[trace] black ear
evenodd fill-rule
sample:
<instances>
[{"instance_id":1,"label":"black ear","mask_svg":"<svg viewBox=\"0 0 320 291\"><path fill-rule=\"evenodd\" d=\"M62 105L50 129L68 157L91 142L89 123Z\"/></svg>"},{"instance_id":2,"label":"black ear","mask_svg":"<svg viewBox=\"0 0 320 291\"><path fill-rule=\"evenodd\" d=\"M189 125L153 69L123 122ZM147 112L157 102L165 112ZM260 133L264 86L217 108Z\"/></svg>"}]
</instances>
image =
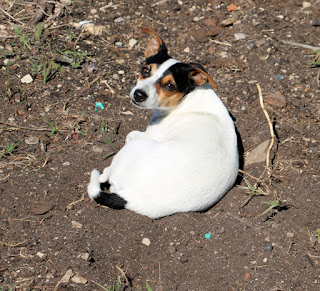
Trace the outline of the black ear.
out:
<instances>
[{"instance_id":1,"label":"black ear","mask_svg":"<svg viewBox=\"0 0 320 291\"><path fill-rule=\"evenodd\" d=\"M193 79L198 86L202 85L207 82L212 88L217 89L218 89L218 85L216 83L212 78L205 70L201 65L192 63L191 65L193 69L190 71L190 75L191 79Z\"/></svg>"},{"instance_id":2,"label":"black ear","mask_svg":"<svg viewBox=\"0 0 320 291\"><path fill-rule=\"evenodd\" d=\"M157 54L160 53L168 54L168 51L165 44L162 39L158 36L156 32L151 29L146 27L142 27L142 30L146 33L150 35L152 37L147 45L147 46L144 53L145 57L148 58Z\"/></svg>"}]
</instances>

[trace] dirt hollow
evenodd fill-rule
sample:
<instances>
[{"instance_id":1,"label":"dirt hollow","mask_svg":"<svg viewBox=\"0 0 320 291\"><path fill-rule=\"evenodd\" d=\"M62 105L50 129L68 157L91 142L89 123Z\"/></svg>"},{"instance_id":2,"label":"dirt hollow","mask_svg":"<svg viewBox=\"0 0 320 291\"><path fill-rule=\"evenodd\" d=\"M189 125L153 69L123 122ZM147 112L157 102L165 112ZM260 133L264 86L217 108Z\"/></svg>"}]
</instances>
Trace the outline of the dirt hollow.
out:
<instances>
[{"instance_id":1,"label":"dirt hollow","mask_svg":"<svg viewBox=\"0 0 320 291\"><path fill-rule=\"evenodd\" d=\"M212 290L320 290L319 113L320 79L319 63L320 31L320 2L243 0L227 1L210 0L115 1L111 2L98 0L84 1L18 1L0 0L0 290L114 290ZM183 213L155 220L124 210L117 211L99 206L89 200L85 191L92 168L102 169L111 163L112 157L123 145L127 134L133 130L144 130L152 113L135 108L130 102L128 95L137 78L148 38L141 30L141 25L155 29L165 41L172 56L183 62L201 62L219 86L217 92L234 118L241 139L240 152L247 162L239 176L239 183L216 205L205 213ZM270 138L269 125L259 103L257 84L261 86L265 105L275 132L275 141L270 153L269 179L266 169L264 150L248 163L251 150ZM82 20L93 22L81 26ZM95 105L100 101L104 108ZM270 205L274 207L263 214Z\"/></svg>"}]
</instances>

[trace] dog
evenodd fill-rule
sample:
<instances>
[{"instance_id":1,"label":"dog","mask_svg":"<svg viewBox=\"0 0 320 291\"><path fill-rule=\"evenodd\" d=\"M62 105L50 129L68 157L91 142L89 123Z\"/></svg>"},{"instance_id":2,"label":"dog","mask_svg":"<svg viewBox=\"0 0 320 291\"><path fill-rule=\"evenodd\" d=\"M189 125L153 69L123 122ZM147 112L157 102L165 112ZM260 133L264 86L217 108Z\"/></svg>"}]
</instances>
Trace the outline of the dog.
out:
<instances>
[{"instance_id":1,"label":"dog","mask_svg":"<svg viewBox=\"0 0 320 291\"><path fill-rule=\"evenodd\" d=\"M104 169L101 175L97 169L92 170L88 190L89 197L97 203L116 209L127 209L154 219L182 212L207 210L221 199L230 189L234 185L237 175L239 163L236 132L233 121L228 111L213 89L217 89L217 85L212 78L201 65L192 63L188 64L180 62L169 56L166 45L156 32L148 28L142 28L151 38L144 52L146 60L142 67L138 81L130 94L131 101L137 108L153 110L153 115L145 132L133 131L127 135L125 145L114 157L110 166ZM109 186L109 193L101 191L101 183Z\"/></svg>"}]
</instances>

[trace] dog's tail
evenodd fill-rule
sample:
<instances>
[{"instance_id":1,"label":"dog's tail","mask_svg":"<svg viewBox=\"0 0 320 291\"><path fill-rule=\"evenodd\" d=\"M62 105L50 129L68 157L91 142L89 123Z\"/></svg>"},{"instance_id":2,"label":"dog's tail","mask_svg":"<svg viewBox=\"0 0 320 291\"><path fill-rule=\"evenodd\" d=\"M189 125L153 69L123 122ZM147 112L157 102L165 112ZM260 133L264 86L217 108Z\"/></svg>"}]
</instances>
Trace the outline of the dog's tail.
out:
<instances>
[{"instance_id":1,"label":"dog's tail","mask_svg":"<svg viewBox=\"0 0 320 291\"><path fill-rule=\"evenodd\" d=\"M107 206L111 208L118 209L124 209L126 204L128 202L118 195L113 193L109 194L101 190L99 179L100 175L100 173L97 169L93 169L91 173L90 182L87 188L89 196L92 200L99 204Z\"/></svg>"}]
</instances>

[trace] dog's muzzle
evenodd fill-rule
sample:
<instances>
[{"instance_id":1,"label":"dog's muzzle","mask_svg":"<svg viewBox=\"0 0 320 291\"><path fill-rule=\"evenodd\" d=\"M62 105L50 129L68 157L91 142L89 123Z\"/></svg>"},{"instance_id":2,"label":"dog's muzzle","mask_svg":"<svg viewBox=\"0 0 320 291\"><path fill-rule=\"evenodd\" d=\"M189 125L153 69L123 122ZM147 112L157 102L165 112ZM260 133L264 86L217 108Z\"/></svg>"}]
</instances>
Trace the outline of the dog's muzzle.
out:
<instances>
[{"instance_id":1,"label":"dog's muzzle","mask_svg":"<svg viewBox=\"0 0 320 291\"><path fill-rule=\"evenodd\" d=\"M137 103L139 103L145 101L148 97L146 93L142 90L140 89L136 89L134 92L133 97L133 101Z\"/></svg>"}]
</instances>

